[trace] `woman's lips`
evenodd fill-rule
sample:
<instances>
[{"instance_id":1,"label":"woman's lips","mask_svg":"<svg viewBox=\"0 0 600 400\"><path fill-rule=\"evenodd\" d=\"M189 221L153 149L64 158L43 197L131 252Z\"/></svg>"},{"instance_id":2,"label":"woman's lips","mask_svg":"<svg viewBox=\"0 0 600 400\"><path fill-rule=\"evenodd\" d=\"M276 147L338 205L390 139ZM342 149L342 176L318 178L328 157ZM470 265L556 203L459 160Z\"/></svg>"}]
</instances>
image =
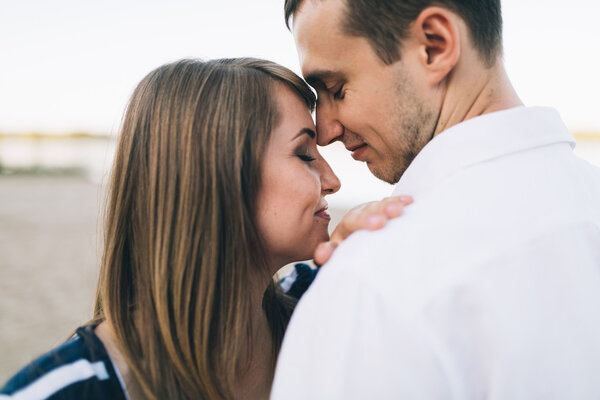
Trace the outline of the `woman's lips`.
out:
<instances>
[{"instance_id":1,"label":"woman's lips","mask_svg":"<svg viewBox=\"0 0 600 400\"><path fill-rule=\"evenodd\" d=\"M364 161L361 157L363 156L365 151L366 151L368 145L366 144L364 144L351 149L352 153L353 154L351 154L354 159L358 161Z\"/></svg>"},{"instance_id":2,"label":"woman's lips","mask_svg":"<svg viewBox=\"0 0 600 400\"><path fill-rule=\"evenodd\" d=\"M329 208L326 206L322 208L315 213L315 216L328 220L332 219L331 218L331 217L327 210Z\"/></svg>"}]
</instances>

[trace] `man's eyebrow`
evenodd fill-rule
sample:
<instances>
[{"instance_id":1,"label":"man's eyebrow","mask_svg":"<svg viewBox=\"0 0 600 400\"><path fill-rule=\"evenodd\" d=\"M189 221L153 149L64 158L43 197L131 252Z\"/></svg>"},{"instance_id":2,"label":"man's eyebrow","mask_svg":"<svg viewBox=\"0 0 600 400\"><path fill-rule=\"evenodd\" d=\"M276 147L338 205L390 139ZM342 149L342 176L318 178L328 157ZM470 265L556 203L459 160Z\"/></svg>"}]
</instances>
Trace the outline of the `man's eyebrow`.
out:
<instances>
[{"instance_id":1,"label":"man's eyebrow","mask_svg":"<svg viewBox=\"0 0 600 400\"><path fill-rule=\"evenodd\" d=\"M316 137L316 134L314 130L307 128L303 128L296 134L292 140L294 140L301 136L305 134L309 136L313 139Z\"/></svg>"},{"instance_id":2,"label":"man's eyebrow","mask_svg":"<svg viewBox=\"0 0 600 400\"><path fill-rule=\"evenodd\" d=\"M316 86L323 85L325 80L339 77L340 74L334 71L328 70L316 70L312 71L306 75L305 79L308 84L314 87Z\"/></svg>"}]
</instances>

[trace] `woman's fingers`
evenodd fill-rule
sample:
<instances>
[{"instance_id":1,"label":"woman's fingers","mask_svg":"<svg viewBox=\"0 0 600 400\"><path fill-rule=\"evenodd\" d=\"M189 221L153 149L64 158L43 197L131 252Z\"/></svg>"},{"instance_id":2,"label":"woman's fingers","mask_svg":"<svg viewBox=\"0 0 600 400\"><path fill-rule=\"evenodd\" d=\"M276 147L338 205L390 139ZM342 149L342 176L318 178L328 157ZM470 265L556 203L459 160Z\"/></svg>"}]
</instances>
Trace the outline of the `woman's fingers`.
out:
<instances>
[{"instance_id":1,"label":"woman's fingers","mask_svg":"<svg viewBox=\"0 0 600 400\"><path fill-rule=\"evenodd\" d=\"M347 213L342 219L332 234L329 241L320 244L315 251L314 258L315 263L321 265L328 261L336 247L344 240L355 231L364 229L371 230L375 230L383 228L389 219L395 218L401 215L405 206L411 204L413 200L411 196L397 196L386 198L380 201L367 203L354 208Z\"/></svg>"}]
</instances>

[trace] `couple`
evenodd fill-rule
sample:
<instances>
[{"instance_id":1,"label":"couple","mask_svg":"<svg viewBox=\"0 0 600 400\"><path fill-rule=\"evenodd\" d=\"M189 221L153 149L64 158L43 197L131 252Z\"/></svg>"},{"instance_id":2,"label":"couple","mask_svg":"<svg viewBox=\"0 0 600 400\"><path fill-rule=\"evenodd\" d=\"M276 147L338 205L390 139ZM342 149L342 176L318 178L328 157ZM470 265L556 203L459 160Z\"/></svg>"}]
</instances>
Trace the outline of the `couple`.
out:
<instances>
[{"instance_id":1,"label":"couple","mask_svg":"<svg viewBox=\"0 0 600 400\"><path fill-rule=\"evenodd\" d=\"M288 262L310 259L319 244L328 242L329 217L325 196L337 191L341 184L317 149L315 127L310 111L314 109L316 98L308 85L291 71L270 61L245 58L207 61L184 60L157 68L141 81L130 99L123 121L109 187L108 205L106 205L104 247L93 321L78 329L72 339L34 361L11 379L0 392L0 399L250 399L268 398L281 341L296 302L317 274L303 263L280 286L273 281L273 275ZM379 229L388 217L398 216L410 199L402 197L387 199L348 214L334 233L330 241L317 252L323 261L331 253L331 246L358 228Z\"/></svg>"},{"instance_id":2,"label":"couple","mask_svg":"<svg viewBox=\"0 0 600 400\"><path fill-rule=\"evenodd\" d=\"M80 375L111 392L103 398L123 398L124 387L132 398L258 398L268 396L275 360L294 303L270 279L276 268L288 262L308 258L327 237L323 197L337 190L339 183L317 151L315 141L324 146L338 139L379 178L397 184L394 194L411 194L416 202L378 232L355 232L340 245L296 307L279 354L271 394L272 399L406 398L411 399L541 398L583 399L600 397L600 312L600 171L572 155L573 140L554 109L523 107L503 69L500 1L285 0L285 13L295 39L305 80L317 90L316 135L308 112L315 100L300 79L277 65L257 60L185 61L159 68L138 85L126 113L112 179L106 226L106 238L95 320L64 346L94 355L104 348L110 362L90 361ZM346 233L366 227L370 212L358 212L346 218L339 230ZM25 393L41 383L22 373L9 382L11 393ZM385 202L374 207L378 219L398 214L406 199L395 201L395 211L388 216ZM299 268L297 283L310 282L313 273ZM347 234L335 233L340 239L318 249L325 253Z\"/></svg>"}]
</instances>

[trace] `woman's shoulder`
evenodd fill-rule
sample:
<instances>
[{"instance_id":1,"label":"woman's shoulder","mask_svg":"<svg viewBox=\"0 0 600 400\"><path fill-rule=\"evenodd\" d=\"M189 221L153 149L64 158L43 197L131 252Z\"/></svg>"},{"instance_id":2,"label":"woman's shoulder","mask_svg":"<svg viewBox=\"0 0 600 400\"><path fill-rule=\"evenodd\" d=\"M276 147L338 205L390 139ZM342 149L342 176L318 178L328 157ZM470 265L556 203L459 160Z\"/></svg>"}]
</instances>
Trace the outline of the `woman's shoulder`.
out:
<instances>
[{"instance_id":1,"label":"woman's shoulder","mask_svg":"<svg viewBox=\"0 0 600 400\"><path fill-rule=\"evenodd\" d=\"M103 345L94 332L94 326L86 326L78 329L75 336L66 342L33 361L10 379L0 391L0 399L10 399L14 397L20 399L122 399L126 399L119 377Z\"/></svg>"}]
</instances>

